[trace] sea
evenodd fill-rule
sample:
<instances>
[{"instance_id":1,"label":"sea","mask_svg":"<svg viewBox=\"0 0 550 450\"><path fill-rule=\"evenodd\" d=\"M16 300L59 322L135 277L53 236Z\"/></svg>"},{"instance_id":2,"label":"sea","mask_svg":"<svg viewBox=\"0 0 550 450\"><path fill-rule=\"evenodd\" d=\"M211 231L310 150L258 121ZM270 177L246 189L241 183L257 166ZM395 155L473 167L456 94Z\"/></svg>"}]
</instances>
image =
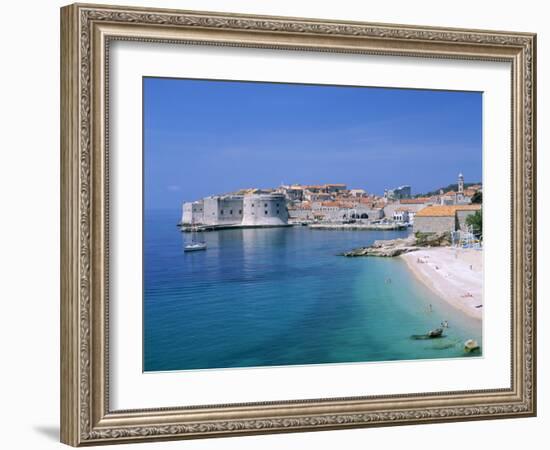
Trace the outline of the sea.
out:
<instances>
[{"instance_id":1,"label":"sea","mask_svg":"<svg viewBox=\"0 0 550 450\"><path fill-rule=\"evenodd\" d=\"M343 257L342 252L370 244L377 240L404 237L411 231L374 231L316 230L303 227L233 229L199 233L182 233L177 226L179 210L151 210L144 213L143 368L145 372L297 365L354 363L481 356L482 352L467 355L463 349L466 339L475 339L481 343L482 325L446 303L415 278L401 258ZM448 324L441 339L412 339L413 335L422 335L439 326L445 320ZM192 241L207 243L207 250L184 253L184 246Z\"/></svg>"}]
</instances>

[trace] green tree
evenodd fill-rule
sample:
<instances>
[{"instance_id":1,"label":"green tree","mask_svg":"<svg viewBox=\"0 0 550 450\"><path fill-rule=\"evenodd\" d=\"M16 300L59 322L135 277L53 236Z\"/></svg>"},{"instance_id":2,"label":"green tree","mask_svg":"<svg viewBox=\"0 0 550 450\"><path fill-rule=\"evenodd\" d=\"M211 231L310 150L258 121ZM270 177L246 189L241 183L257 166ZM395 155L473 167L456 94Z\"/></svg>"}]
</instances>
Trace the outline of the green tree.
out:
<instances>
[{"instance_id":1,"label":"green tree","mask_svg":"<svg viewBox=\"0 0 550 450\"><path fill-rule=\"evenodd\" d=\"M475 236L480 238L481 240L482 236L482 227L483 223L482 216L482 212L483 211L479 210L474 213L475 214L469 215L466 219L466 223L467 225L472 227L472 231Z\"/></svg>"},{"instance_id":2,"label":"green tree","mask_svg":"<svg viewBox=\"0 0 550 450\"><path fill-rule=\"evenodd\" d=\"M471 199L471 203L476 204L482 204L482 192L480 191L476 191L478 192L475 192Z\"/></svg>"}]
</instances>

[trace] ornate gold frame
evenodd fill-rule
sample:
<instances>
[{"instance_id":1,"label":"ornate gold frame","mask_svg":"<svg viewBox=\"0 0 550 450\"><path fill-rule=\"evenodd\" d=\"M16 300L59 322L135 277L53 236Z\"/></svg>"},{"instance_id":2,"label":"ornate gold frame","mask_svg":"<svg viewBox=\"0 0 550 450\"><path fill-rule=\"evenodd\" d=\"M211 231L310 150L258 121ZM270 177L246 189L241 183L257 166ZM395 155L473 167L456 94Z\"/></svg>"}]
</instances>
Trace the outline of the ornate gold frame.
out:
<instances>
[{"instance_id":1,"label":"ornate gold frame","mask_svg":"<svg viewBox=\"0 0 550 450\"><path fill-rule=\"evenodd\" d=\"M61 9L61 328L61 441L74 446L167 439L208 437L466 420L532 416L536 413L535 263L536 259L535 162L535 67L536 35L526 33L440 28L274 17L75 4ZM331 399L133 411L110 411L108 391L108 258L107 228L108 224L108 153L107 68L109 43L116 39L334 52L414 56L418 57L509 61L512 67L512 284L512 385L507 389Z\"/></svg>"}]
</instances>

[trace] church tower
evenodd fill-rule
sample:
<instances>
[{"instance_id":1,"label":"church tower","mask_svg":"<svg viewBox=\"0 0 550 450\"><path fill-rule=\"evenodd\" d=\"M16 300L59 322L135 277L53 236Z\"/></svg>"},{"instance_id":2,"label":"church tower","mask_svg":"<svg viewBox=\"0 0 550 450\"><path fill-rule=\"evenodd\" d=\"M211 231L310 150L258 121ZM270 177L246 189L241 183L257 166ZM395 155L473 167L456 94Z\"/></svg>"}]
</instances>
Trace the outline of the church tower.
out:
<instances>
[{"instance_id":1,"label":"church tower","mask_svg":"<svg viewBox=\"0 0 550 450\"><path fill-rule=\"evenodd\" d=\"M463 194L464 192L464 178L462 173L459 173L458 178L458 192L459 194Z\"/></svg>"}]
</instances>

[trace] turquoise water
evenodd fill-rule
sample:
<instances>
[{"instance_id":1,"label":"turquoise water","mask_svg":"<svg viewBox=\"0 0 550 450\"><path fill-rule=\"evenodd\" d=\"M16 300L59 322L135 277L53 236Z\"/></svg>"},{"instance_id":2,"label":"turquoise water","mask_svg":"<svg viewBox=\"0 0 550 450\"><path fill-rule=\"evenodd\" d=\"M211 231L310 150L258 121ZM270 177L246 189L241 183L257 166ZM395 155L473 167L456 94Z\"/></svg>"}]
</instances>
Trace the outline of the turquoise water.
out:
<instances>
[{"instance_id":1,"label":"turquoise water","mask_svg":"<svg viewBox=\"0 0 550 450\"><path fill-rule=\"evenodd\" d=\"M415 279L401 258L347 258L336 255L340 252L371 243L377 239L389 239L405 236L409 231L340 231L312 230L306 227L228 230L196 234L196 238L207 243L207 251L184 253L184 245L192 239L191 234L179 232L176 225L178 214L173 211L151 211L145 214L144 229L144 370L148 371L380 361L464 357L463 342L471 337L481 342L481 325L446 304ZM439 326L444 319L449 321L445 339L413 340L410 335L424 333Z\"/></svg>"}]
</instances>

